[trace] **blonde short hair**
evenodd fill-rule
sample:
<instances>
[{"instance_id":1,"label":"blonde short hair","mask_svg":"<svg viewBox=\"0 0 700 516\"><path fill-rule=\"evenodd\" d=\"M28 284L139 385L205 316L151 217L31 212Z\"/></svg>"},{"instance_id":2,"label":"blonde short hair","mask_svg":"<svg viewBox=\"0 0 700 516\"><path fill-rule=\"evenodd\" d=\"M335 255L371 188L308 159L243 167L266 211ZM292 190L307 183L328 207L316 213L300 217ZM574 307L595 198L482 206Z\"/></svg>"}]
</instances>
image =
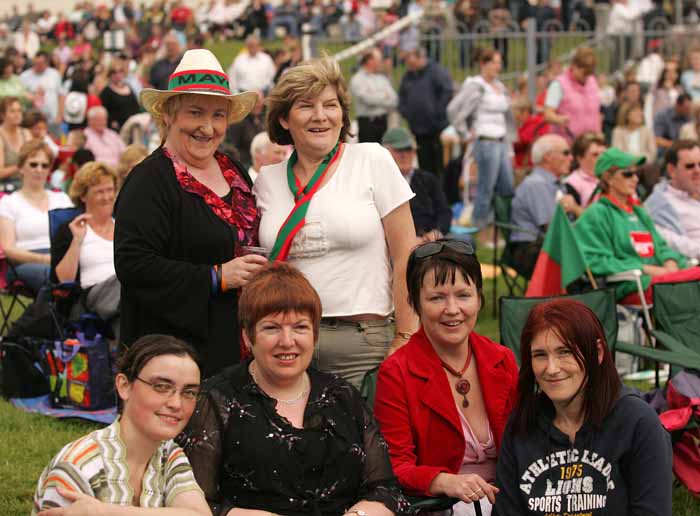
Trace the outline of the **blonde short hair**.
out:
<instances>
[{"instance_id":1,"label":"blonde short hair","mask_svg":"<svg viewBox=\"0 0 700 516\"><path fill-rule=\"evenodd\" d=\"M116 172L120 183L122 183L130 171L148 155L148 149L142 144L135 143L127 146L121 155L119 162L116 168Z\"/></svg>"},{"instance_id":2,"label":"blonde short hair","mask_svg":"<svg viewBox=\"0 0 700 516\"><path fill-rule=\"evenodd\" d=\"M277 84L270 92L267 101L267 121L268 131L271 141L280 145L294 145L290 132L281 125L280 120L288 118L290 110L295 102L302 98L315 98L329 85L335 89L343 114L343 125L340 135L340 141L344 141L348 134L350 126L349 114L351 97L339 65L334 59L326 57L302 62L298 65L289 69L282 75Z\"/></svg>"},{"instance_id":3,"label":"blonde short hair","mask_svg":"<svg viewBox=\"0 0 700 516\"><path fill-rule=\"evenodd\" d=\"M92 186L99 184L103 178L108 177L112 179L116 189L118 179L115 171L110 167L102 162L92 161L83 165L76 173L70 186L68 194L72 201L76 207L85 207L82 199L87 193L88 189Z\"/></svg>"}]
</instances>

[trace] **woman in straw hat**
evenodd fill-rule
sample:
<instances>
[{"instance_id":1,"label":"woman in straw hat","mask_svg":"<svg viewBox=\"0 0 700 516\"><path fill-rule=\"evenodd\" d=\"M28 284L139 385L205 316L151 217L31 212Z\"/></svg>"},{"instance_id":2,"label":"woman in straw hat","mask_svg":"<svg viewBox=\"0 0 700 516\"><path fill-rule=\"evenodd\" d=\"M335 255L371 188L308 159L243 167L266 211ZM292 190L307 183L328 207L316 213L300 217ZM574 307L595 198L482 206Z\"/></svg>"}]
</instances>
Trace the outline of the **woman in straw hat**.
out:
<instances>
[{"instance_id":1,"label":"woman in straw hat","mask_svg":"<svg viewBox=\"0 0 700 516\"><path fill-rule=\"evenodd\" d=\"M267 260L263 257L251 254L244 256L244 246L256 245L259 219L249 177L240 163L216 151L229 125L245 118L258 98L254 91L232 95L228 79L214 55L206 49L188 50L169 79L168 90L143 89L139 98L160 129L162 145L133 169L127 178L116 204L115 269L122 285L121 340L127 346L143 335L153 333L174 335L196 345L203 358L203 373L205 377L239 361L239 330L236 323L237 291Z\"/></svg>"},{"instance_id":2,"label":"woman in straw hat","mask_svg":"<svg viewBox=\"0 0 700 516\"><path fill-rule=\"evenodd\" d=\"M294 152L288 160L263 168L255 183L256 198L261 214L260 239L263 246L270 249L270 259L288 261L303 272L320 295L324 311L314 366L324 371L336 373L359 388L365 372L377 366L387 354L405 343L417 327L417 319L408 305L404 273L408 256L416 241L409 201L414 195L388 150L375 143L344 144L349 128L349 93L338 64L328 57L304 62L286 71L269 94L267 121L271 140L281 145L293 144ZM395 307L396 325L389 319Z\"/></svg>"}]
</instances>

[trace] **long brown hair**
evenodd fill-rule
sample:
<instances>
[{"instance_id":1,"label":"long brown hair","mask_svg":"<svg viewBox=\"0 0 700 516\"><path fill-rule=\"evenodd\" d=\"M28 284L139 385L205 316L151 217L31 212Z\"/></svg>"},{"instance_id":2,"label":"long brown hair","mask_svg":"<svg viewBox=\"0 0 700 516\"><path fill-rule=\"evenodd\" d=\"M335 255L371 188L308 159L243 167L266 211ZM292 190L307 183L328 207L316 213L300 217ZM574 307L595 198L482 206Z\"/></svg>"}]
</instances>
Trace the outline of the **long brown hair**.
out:
<instances>
[{"instance_id":1,"label":"long brown hair","mask_svg":"<svg viewBox=\"0 0 700 516\"><path fill-rule=\"evenodd\" d=\"M531 346L535 337L543 331L553 331L572 353L585 375L581 388L583 396L582 414L585 421L599 428L612 409L619 395L621 385L612 356L608 348L604 330L601 323L593 311L581 302L563 298L544 302L533 307L529 315L521 336L521 366L519 374L518 387L520 396L512 417L513 430L517 433L527 433L535 425L537 414L543 410L553 412L554 408L550 399L543 393L539 391L532 367ZM604 347L602 361L598 362L598 342L602 343Z\"/></svg>"}]
</instances>

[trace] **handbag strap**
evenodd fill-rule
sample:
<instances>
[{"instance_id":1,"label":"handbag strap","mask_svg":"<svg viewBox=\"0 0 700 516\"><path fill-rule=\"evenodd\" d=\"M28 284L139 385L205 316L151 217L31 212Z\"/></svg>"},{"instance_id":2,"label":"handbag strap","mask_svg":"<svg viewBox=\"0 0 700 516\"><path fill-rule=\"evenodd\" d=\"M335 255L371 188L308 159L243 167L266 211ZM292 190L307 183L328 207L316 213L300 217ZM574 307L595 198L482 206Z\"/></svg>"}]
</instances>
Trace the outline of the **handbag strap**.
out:
<instances>
[{"instance_id":1,"label":"handbag strap","mask_svg":"<svg viewBox=\"0 0 700 516\"><path fill-rule=\"evenodd\" d=\"M77 339L67 339L64 341L56 341L54 346L56 357L66 363L70 362L76 356L79 351L81 347L81 342ZM70 350L66 350L66 346L70 347Z\"/></svg>"}]
</instances>

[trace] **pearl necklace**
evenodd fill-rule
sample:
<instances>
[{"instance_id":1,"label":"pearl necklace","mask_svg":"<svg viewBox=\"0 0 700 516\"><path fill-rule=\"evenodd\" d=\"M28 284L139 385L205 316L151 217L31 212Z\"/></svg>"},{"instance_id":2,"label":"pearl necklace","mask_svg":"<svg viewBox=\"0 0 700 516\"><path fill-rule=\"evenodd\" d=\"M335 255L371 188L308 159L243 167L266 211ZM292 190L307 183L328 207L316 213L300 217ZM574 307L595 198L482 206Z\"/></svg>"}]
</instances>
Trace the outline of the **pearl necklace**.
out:
<instances>
[{"instance_id":1,"label":"pearl necklace","mask_svg":"<svg viewBox=\"0 0 700 516\"><path fill-rule=\"evenodd\" d=\"M294 405L306 396L310 391L306 374L304 374L303 381L304 385L303 385L302 389L298 395L290 399L281 399L271 396L263 389L258 380L257 375L255 371L256 367L256 363L254 361L249 368L253 380L260 389L267 395L278 402L287 405Z\"/></svg>"}]
</instances>

